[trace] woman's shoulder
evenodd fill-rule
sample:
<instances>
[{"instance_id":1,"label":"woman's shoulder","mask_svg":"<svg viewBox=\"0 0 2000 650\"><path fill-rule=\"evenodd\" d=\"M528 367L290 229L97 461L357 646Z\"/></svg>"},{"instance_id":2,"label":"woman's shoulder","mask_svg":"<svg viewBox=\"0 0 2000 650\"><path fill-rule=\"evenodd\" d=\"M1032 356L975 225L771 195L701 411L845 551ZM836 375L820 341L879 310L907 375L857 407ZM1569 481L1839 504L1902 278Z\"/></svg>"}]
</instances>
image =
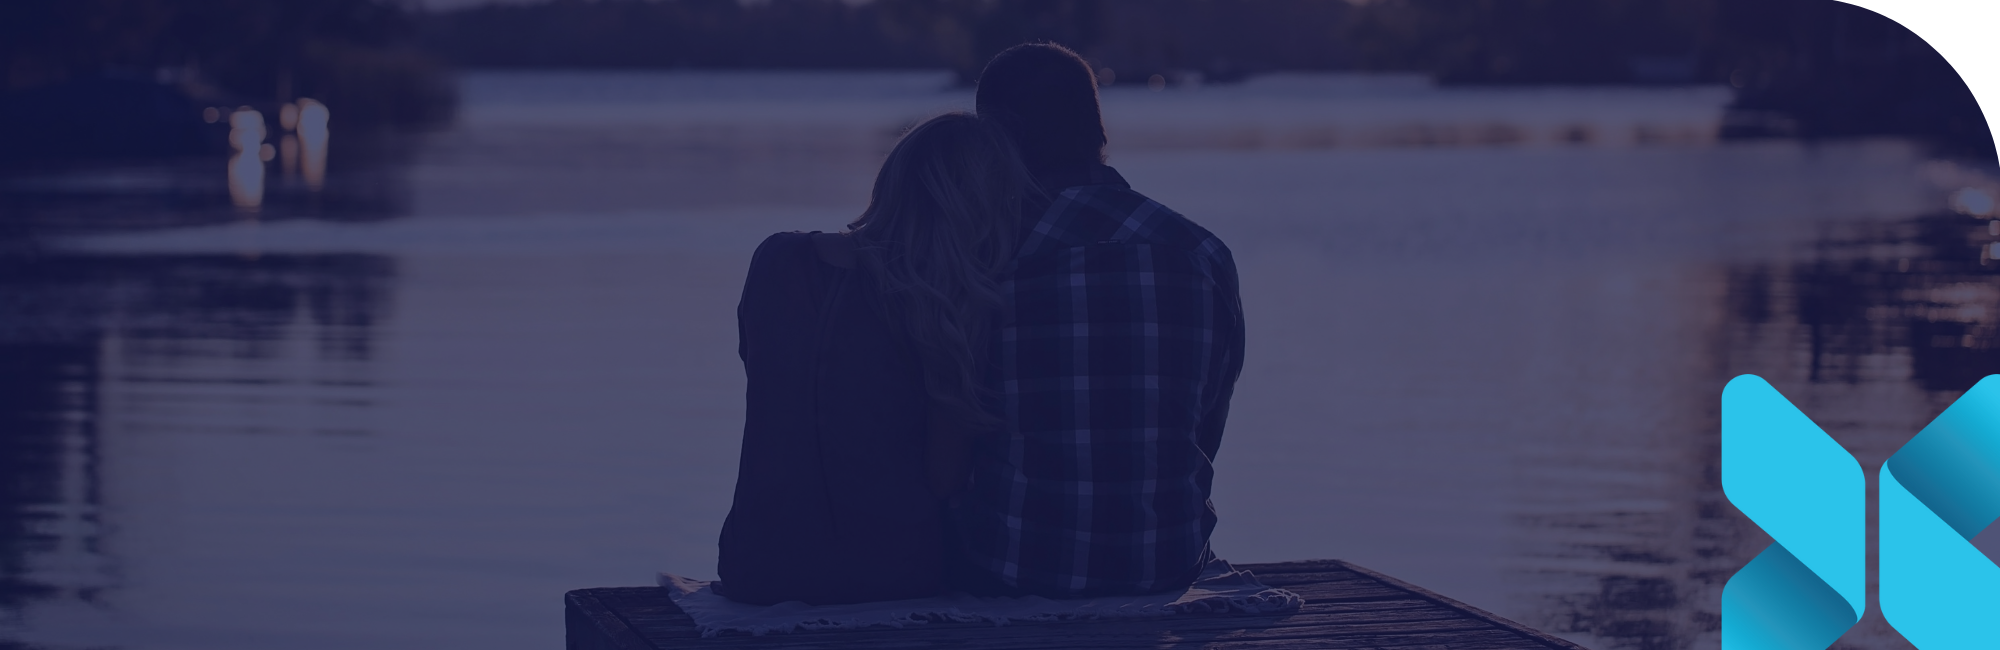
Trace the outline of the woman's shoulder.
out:
<instances>
[{"instance_id":1,"label":"woman's shoulder","mask_svg":"<svg viewBox=\"0 0 2000 650\"><path fill-rule=\"evenodd\" d=\"M838 268L847 269L855 265L855 254L851 240L844 233L829 233L818 231L791 231L772 234L764 240L753 254L752 269L766 266L795 264L803 261L816 259Z\"/></svg>"},{"instance_id":2,"label":"woman's shoulder","mask_svg":"<svg viewBox=\"0 0 2000 650\"><path fill-rule=\"evenodd\" d=\"M801 248L808 245L816 232L794 231L772 233L757 248L753 258L762 256L768 252L780 250Z\"/></svg>"},{"instance_id":3,"label":"woman's shoulder","mask_svg":"<svg viewBox=\"0 0 2000 650\"><path fill-rule=\"evenodd\" d=\"M802 259L809 259L804 253L811 250L813 233L797 231L775 233L767 237L753 252L751 263L752 270L775 266L789 266L797 263Z\"/></svg>"}]
</instances>

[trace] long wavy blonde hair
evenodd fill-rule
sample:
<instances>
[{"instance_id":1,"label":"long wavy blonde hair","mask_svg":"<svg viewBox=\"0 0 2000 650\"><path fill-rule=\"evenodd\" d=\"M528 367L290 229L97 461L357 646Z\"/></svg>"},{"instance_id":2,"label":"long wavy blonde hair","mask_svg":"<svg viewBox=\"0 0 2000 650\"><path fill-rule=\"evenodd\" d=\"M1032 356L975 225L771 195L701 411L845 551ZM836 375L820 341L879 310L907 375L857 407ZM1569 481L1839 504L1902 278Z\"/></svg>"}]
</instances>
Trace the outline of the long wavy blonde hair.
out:
<instances>
[{"instance_id":1,"label":"long wavy blonde hair","mask_svg":"<svg viewBox=\"0 0 2000 650\"><path fill-rule=\"evenodd\" d=\"M982 361L989 341L988 321L1001 302L997 276L1012 261L1025 202L1038 191L1011 137L999 126L970 113L950 113L928 120L906 133L889 155L875 181L868 209L848 227L862 259L879 279L889 317L916 343L931 404L956 417L973 432L994 431L1001 422L986 406Z\"/></svg>"}]
</instances>

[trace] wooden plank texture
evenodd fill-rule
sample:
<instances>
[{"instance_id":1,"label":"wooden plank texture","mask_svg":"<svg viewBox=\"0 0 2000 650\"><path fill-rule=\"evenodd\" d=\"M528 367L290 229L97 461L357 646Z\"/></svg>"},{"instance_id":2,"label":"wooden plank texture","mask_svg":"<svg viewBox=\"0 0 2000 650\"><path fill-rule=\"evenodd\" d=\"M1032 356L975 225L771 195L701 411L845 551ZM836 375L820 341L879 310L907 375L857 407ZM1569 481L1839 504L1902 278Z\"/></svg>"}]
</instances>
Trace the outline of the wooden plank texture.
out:
<instances>
[{"instance_id":1,"label":"wooden plank texture","mask_svg":"<svg viewBox=\"0 0 2000 650\"><path fill-rule=\"evenodd\" d=\"M608 590L577 590L565 595L566 650L653 650L653 645L638 634L610 607L606 606L593 592ZM692 629L692 619L686 623Z\"/></svg>"},{"instance_id":2,"label":"wooden plank texture","mask_svg":"<svg viewBox=\"0 0 2000 650\"><path fill-rule=\"evenodd\" d=\"M1301 611L1281 616L1206 615L1147 620L1059 622L1019 624L942 624L836 632L811 632L763 636L731 635L702 639L690 618L673 605L664 589L652 587L603 588L572 591L566 599L569 650L671 650L700 648L729 649L820 650L953 648L967 650L1039 650L1045 648L1294 650L1308 648L1349 649L1369 648L1483 650L1582 650L1579 646L1393 578L1336 559L1240 566L1267 584L1295 591L1307 600Z\"/></svg>"}]
</instances>

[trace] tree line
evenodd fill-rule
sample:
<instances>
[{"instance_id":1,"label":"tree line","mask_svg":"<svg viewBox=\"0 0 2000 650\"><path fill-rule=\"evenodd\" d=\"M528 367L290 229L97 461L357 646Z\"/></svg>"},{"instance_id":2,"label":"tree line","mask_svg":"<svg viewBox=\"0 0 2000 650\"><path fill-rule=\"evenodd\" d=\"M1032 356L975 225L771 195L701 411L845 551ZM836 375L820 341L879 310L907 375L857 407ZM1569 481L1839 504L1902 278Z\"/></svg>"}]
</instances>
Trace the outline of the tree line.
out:
<instances>
[{"instance_id":1,"label":"tree line","mask_svg":"<svg viewBox=\"0 0 2000 650\"><path fill-rule=\"evenodd\" d=\"M1447 84L1729 84L1738 94L1727 136L1839 136L1888 134L1924 137L1957 154L1992 159L1992 140L1976 103L1951 67L1917 36L1886 18L1835 0L558 0L473 5L449 11L424 11L404 0L11 0L0 4L0 106L37 88L104 76L171 79L192 94L268 102L309 95L336 107L342 123L425 123L449 117L454 100L449 68L949 69L968 84L986 59L1006 46L1035 39L1065 43L1085 55L1110 83L1144 83L1152 78L1230 82L1267 71L1415 71Z\"/></svg>"},{"instance_id":2,"label":"tree line","mask_svg":"<svg viewBox=\"0 0 2000 650\"><path fill-rule=\"evenodd\" d=\"M420 50L416 41L418 14L397 0L8 0L0 3L0 90L10 96L108 80L149 81L174 86L197 101L264 103L311 97L340 108L340 119L350 123L420 123L449 117L456 99L448 68L433 54Z\"/></svg>"}]
</instances>

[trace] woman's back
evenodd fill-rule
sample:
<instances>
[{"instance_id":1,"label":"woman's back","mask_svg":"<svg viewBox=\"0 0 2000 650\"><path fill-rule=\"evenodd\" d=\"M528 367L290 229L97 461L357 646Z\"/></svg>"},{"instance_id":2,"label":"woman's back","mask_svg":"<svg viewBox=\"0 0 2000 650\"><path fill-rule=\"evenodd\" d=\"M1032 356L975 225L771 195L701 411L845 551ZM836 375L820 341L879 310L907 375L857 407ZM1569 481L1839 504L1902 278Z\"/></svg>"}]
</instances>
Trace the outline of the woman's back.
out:
<instances>
[{"instance_id":1,"label":"woman's back","mask_svg":"<svg viewBox=\"0 0 2000 650\"><path fill-rule=\"evenodd\" d=\"M897 599L932 595L942 586L944 531L941 499L964 488L970 441L999 427L982 380L989 319L1001 300L996 277L1011 261L1021 209L1033 184L1004 128L968 114L953 112L917 125L898 142L878 174L868 208L843 234L783 233L768 238L754 256L739 312L741 349L749 382L744 444L735 500L721 538L721 593L742 602L765 603L798 600L817 604Z\"/></svg>"},{"instance_id":2,"label":"woman's back","mask_svg":"<svg viewBox=\"0 0 2000 650\"><path fill-rule=\"evenodd\" d=\"M927 398L922 369L908 337L886 320L876 279L857 259L846 236L821 233L776 233L755 252L739 309L739 349L748 379L746 420L735 502L722 531L718 570L724 595L742 602L766 604L792 600L821 604L912 598L936 594L941 584L943 531L939 503L926 482Z\"/></svg>"}]
</instances>

